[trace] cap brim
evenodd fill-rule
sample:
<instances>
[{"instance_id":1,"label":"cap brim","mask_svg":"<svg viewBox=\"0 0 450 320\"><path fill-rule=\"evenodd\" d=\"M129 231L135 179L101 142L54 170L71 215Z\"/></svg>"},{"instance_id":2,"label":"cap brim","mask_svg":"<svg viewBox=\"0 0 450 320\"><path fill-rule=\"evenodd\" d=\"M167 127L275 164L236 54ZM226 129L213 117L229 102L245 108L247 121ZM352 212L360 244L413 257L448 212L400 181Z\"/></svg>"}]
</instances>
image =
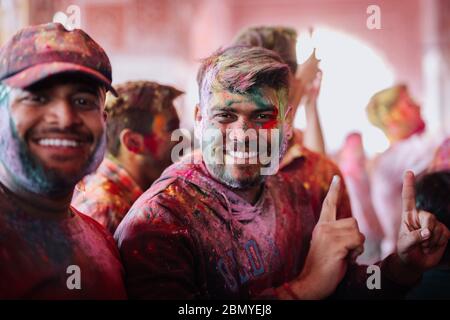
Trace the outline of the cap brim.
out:
<instances>
[{"instance_id":1,"label":"cap brim","mask_svg":"<svg viewBox=\"0 0 450 320\"><path fill-rule=\"evenodd\" d=\"M25 88L30 86L49 77L60 74L69 73L81 73L105 85L108 90L117 97L118 95L114 88L113 88L109 79L99 72L95 70L77 64L65 62L51 62L49 63L45 63L33 66L22 71L8 78L1 80L7 85L14 88Z\"/></svg>"}]
</instances>

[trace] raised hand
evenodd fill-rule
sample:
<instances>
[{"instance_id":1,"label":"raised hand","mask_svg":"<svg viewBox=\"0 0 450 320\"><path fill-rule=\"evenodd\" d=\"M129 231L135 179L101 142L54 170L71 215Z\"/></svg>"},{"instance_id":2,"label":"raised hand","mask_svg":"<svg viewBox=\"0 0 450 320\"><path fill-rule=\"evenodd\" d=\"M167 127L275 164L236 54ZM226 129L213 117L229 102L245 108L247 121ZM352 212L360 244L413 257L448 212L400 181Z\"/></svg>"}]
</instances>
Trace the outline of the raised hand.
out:
<instances>
[{"instance_id":1,"label":"raised hand","mask_svg":"<svg viewBox=\"0 0 450 320\"><path fill-rule=\"evenodd\" d=\"M433 214L425 211L418 211L416 207L414 185L415 178L413 172L409 171L405 174L403 182L402 199L403 210L401 227L397 244L397 252L401 260L409 266L418 271L424 271L437 265L442 257L450 237L450 233L444 224L440 223Z\"/></svg>"},{"instance_id":2,"label":"raised hand","mask_svg":"<svg viewBox=\"0 0 450 320\"><path fill-rule=\"evenodd\" d=\"M298 65L297 73L292 77L290 86L289 95L289 105L296 110L305 95L307 91L311 86L317 77L317 76L320 71L318 65L320 61L315 57L315 49L308 59L302 64Z\"/></svg>"},{"instance_id":3,"label":"raised hand","mask_svg":"<svg viewBox=\"0 0 450 320\"><path fill-rule=\"evenodd\" d=\"M335 175L323 204L321 214L317 224L313 232L310 249L303 269L298 279L290 285L299 297L305 297L311 299L319 299L324 298L333 293L337 286L344 276L350 259L354 258L359 254L361 254L363 249L364 237L359 231L357 223L354 218L349 218L336 220L336 209L338 200L340 185L340 178Z\"/></svg>"}]
</instances>

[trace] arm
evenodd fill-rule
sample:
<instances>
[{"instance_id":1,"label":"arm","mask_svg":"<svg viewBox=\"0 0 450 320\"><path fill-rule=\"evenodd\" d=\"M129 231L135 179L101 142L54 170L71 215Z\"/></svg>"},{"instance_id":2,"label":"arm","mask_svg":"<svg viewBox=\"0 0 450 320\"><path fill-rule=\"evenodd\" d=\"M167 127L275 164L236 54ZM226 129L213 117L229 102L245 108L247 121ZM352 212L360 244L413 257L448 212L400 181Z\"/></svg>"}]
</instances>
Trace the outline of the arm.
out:
<instances>
[{"instance_id":1,"label":"arm","mask_svg":"<svg viewBox=\"0 0 450 320\"><path fill-rule=\"evenodd\" d=\"M367 285L367 267L349 263L352 253L360 250L365 238L359 231L356 221L352 218L336 220L336 208L339 192L339 179L334 179L323 205L319 221L314 229L309 252L301 274L295 279L273 291L278 298L303 299L323 299L335 292L335 297L356 298L401 298L411 286L417 283L421 276L422 272L437 265L442 256L450 237L450 233L444 225L438 222L432 214L425 212L419 212L415 209L414 186L412 173L408 173L405 177L403 187L403 212L402 227L397 244L397 253L390 256L378 264L381 271L381 290L370 290Z\"/></svg>"},{"instance_id":2,"label":"arm","mask_svg":"<svg viewBox=\"0 0 450 320\"><path fill-rule=\"evenodd\" d=\"M133 207L115 234L126 272L125 282L130 299L193 299L199 296L199 290L197 286L194 257L194 244L187 229L167 207L152 199L142 205Z\"/></svg>"},{"instance_id":3,"label":"arm","mask_svg":"<svg viewBox=\"0 0 450 320\"><path fill-rule=\"evenodd\" d=\"M321 72L319 72L316 78L313 82L310 88L309 87L306 93L305 102L306 128L304 134L304 145L311 150L322 154L326 154L324 140L322 130L318 113L317 108L317 98L320 90L321 78Z\"/></svg>"}]
</instances>

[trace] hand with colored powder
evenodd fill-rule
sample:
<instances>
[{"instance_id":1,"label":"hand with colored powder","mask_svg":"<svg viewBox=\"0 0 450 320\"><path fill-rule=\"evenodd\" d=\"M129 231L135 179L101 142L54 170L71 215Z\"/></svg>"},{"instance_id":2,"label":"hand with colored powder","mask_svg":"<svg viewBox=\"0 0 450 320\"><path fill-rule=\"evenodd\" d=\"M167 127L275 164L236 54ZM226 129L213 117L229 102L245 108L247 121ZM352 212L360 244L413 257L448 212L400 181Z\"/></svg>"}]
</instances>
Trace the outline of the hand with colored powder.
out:
<instances>
[{"instance_id":1,"label":"hand with colored powder","mask_svg":"<svg viewBox=\"0 0 450 320\"><path fill-rule=\"evenodd\" d=\"M360 232L355 218L336 219L336 209L338 200L340 185L340 178L335 176L332 182L328 193L324 201L320 217L313 232L310 249L303 269L299 277L288 284L290 289L287 293L291 298L304 299L322 299L332 294L346 273L349 261L354 261L363 251L364 236ZM285 298L282 291L279 298Z\"/></svg>"}]
</instances>

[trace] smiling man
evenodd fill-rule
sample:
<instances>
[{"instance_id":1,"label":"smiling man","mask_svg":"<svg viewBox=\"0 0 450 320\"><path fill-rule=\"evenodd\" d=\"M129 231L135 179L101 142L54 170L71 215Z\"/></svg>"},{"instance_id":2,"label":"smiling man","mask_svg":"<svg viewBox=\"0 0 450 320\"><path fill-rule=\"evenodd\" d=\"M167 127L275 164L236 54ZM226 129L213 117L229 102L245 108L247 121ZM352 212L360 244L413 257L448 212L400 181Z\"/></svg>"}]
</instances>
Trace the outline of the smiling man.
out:
<instances>
[{"instance_id":1,"label":"smiling man","mask_svg":"<svg viewBox=\"0 0 450 320\"><path fill-rule=\"evenodd\" d=\"M365 267L352 264L361 250L364 239L353 218L337 219L336 213L339 191L339 177L335 177L323 205L320 217L314 215L309 195L301 185L290 183L280 174L265 175L264 169L271 165L260 158L261 153L270 152L270 161L277 163L282 156L287 144L288 121L286 123L289 80L289 68L275 52L258 47L231 47L217 52L203 62L198 76L200 103L196 110L196 132L202 143L202 153L193 155L201 159L188 159L170 166L162 175L135 203L118 228L115 234L124 263L127 288L130 298L175 299L245 299L263 297L286 299L315 299L326 298L334 292L340 283L338 293L359 297L373 295L398 295L418 279L423 268L438 263L450 233L431 214L417 211L412 205L414 197L411 191L413 176L405 176L405 224L398 242L398 252L380 263L382 290L369 290L366 285L367 275ZM425 254L420 249L425 240L424 247L433 250ZM252 147L257 140L257 150Z\"/></svg>"},{"instance_id":2,"label":"smiling man","mask_svg":"<svg viewBox=\"0 0 450 320\"><path fill-rule=\"evenodd\" d=\"M112 239L99 224L70 207L70 201L76 184L82 177L96 169L103 157L105 148L105 137L104 106L106 91L111 88L111 68L109 60L103 49L81 30L67 31L60 23L27 27L17 33L0 51L0 188L0 299L114 299L126 297L123 285L123 271L117 250Z\"/></svg>"}]
</instances>

